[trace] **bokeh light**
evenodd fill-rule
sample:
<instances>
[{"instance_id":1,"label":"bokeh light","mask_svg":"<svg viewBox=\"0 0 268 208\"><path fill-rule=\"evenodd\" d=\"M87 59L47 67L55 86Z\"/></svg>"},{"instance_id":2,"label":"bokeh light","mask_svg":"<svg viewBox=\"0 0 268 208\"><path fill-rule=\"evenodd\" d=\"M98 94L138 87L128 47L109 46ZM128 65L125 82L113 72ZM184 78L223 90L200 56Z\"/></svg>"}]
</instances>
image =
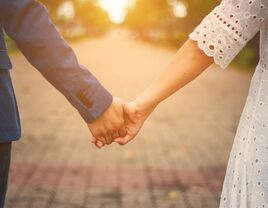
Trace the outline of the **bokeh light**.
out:
<instances>
[{"instance_id":1,"label":"bokeh light","mask_svg":"<svg viewBox=\"0 0 268 208\"><path fill-rule=\"evenodd\" d=\"M176 17L183 18L187 16L187 9L184 3L180 2L178 2L174 4L173 7L173 12Z\"/></svg>"},{"instance_id":2,"label":"bokeh light","mask_svg":"<svg viewBox=\"0 0 268 208\"><path fill-rule=\"evenodd\" d=\"M173 7L173 13L175 17L182 18L186 17L188 13L187 8L187 6L181 1L173 0L169 0L170 5L174 6Z\"/></svg>"},{"instance_id":3,"label":"bokeh light","mask_svg":"<svg viewBox=\"0 0 268 208\"><path fill-rule=\"evenodd\" d=\"M125 18L127 12L127 8L135 1L133 0L100 0L99 3L99 4L102 8L108 12L109 16L109 17L113 23L119 24L123 22Z\"/></svg>"},{"instance_id":4,"label":"bokeh light","mask_svg":"<svg viewBox=\"0 0 268 208\"><path fill-rule=\"evenodd\" d=\"M69 1L64 2L62 5L59 6L57 13L60 17L64 17L66 19L73 19L75 15L74 7L73 2Z\"/></svg>"}]
</instances>

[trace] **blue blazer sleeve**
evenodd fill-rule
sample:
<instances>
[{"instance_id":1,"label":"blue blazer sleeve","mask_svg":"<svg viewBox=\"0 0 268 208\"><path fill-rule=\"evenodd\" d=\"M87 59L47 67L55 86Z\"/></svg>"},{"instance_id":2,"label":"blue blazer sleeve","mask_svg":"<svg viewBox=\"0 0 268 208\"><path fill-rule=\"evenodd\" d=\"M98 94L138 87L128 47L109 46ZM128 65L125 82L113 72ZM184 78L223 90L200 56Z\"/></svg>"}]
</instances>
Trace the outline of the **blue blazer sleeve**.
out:
<instances>
[{"instance_id":1,"label":"blue blazer sleeve","mask_svg":"<svg viewBox=\"0 0 268 208\"><path fill-rule=\"evenodd\" d=\"M50 20L46 8L38 2L33 0L0 0L0 17L6 32L17 44L19 48L32 65L39 70L42 75L66 97L74 107L78 110L80 114L88 124L98 118L110 105L112 101L112 96L98 81L89 71L78 63L76 56L72 50L60 35Z\"/></svg>"}]
</instances>

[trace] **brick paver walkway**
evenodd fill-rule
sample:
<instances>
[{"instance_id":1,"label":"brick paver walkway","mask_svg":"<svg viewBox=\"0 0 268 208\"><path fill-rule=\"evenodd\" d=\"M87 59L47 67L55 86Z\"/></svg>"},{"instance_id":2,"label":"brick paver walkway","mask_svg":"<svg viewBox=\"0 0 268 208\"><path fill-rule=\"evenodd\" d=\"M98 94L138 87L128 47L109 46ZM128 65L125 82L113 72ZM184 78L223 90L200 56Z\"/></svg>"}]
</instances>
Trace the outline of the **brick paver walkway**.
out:
<instances>
[{"instance_id":1,"label":"brick paver walkway","mask_svg":"<svg viewBox=\"0 0 268 208\"><path fill-rule=\"evenodd\" d=\"M23 129L23 138L14 144L12 164L10 178L10 185L7 201L7 208L185 208L217 208L228 157L241 111L247 94L251 74L244 73L230 69L225 71L220 70L215 66L206 72L197 80L161 105L147 123L138 138L129 145L124 147L114 145L99 151L89 143L89 134L85 125L77 113L53 87L18 54L13 56L14 69L12 72L20 109ZM105 37L83 41L73 44L81 63L89 67L112 93L126 99L134 98L142 89L146 87L171 59L175 51L157 47L136 41L125 31L113 30Z\"/></svg>"}]
</instances>

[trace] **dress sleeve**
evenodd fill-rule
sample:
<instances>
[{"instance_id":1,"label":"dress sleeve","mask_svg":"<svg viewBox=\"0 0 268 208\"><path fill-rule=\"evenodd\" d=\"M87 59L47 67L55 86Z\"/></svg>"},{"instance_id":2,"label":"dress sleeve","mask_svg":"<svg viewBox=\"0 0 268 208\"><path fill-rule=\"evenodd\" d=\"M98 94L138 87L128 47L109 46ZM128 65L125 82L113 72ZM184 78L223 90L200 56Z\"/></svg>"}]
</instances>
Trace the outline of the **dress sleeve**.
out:
<instances>
[{"instance_id":1,"label":"dress sleeve","mask_svg":"<svg viewBox=\"0 0 268 208\"><path fill-rule=\"evenodd\" d=\"M253 38L254 36L267 21L268 17L268 0L223 0L212 12L205 17L199 26L197 26L193 32L188 36L193 40L197 41L199 48L204 51L206 55L214 58L214 62L222 68L226 68L240 51L245 46L249 40Z\"/></svg>"}]
</instances>

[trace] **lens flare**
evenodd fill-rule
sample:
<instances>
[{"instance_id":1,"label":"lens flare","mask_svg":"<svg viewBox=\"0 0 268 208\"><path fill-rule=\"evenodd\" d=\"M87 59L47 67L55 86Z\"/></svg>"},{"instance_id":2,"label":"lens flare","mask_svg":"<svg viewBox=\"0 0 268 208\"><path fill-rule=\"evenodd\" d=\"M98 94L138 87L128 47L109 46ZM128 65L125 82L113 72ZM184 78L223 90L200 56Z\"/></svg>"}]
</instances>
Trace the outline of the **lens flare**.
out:
<instances>
[{"instance_id":1,"label":"lens flare","mask_svg":"<svg viewBox=\"0 0 268 208\"><path fill-rule=\"evenodd\" d=\"M109 16L109 17L113 23L119 24L123 22L125 18L127 9L131 4L134 1L130 0L99 0L99 4L102 8L108 12Z\"/></svg>"}]
</instances>

